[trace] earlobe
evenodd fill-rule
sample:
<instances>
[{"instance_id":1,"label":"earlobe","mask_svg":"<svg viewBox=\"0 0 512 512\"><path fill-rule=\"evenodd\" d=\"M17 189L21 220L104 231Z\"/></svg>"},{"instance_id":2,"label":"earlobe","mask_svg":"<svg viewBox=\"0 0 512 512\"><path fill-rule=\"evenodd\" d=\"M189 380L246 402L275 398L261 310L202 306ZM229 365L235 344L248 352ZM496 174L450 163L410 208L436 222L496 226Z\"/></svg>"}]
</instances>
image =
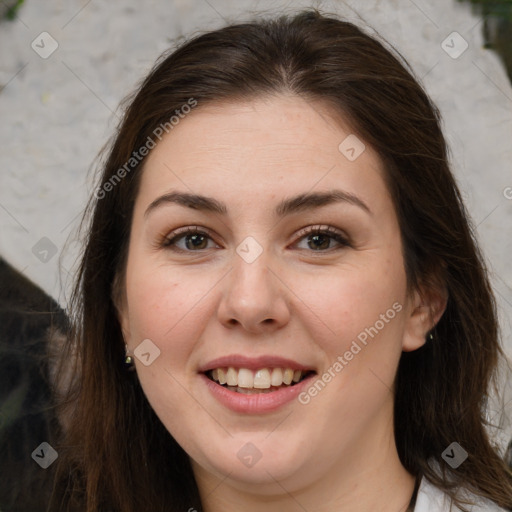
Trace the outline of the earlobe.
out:
<instances>
[{"instance_id":1,"label":"earlobe","mask_svg":"<svg viewBox=\"0 0 512 512\"><path fill-rule=\"evenodd\" d=\"M444 313L447 303L447 295L444 290L436 289L428 292L415 290L411 299L409 318L406 321L405 329L402 344L402 350L406 352L417 350L427 342L430 331L436 326Z\"/></svg>"}]
</instances>

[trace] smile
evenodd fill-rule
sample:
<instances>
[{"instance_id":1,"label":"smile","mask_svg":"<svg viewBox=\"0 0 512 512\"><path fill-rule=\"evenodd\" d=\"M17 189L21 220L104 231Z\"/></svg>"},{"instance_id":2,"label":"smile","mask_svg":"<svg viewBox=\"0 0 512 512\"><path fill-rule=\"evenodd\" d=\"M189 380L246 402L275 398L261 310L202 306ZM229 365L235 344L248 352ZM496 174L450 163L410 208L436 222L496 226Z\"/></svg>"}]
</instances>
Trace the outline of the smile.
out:
<instances>
[{"instance_id":1,"label":"smile","mask_svg":"<svg viewBox=\"0 0 512 512\"><path fill-rule=\"evenodd\" d=\"M199 366L198 371L201 380L210 394L218 404L236 413L249 414L259 414L272 413L297 400L298 395L307 387L318 372L313 366L305 365L291 359L274 355L264 355L257 357L249 357L239 354L233 354L212 360Z\"/></svg>"},{"instance_id":2,"label":"smile","mask_svg":"<svg viewBox=\"0 0 512 512\"><path fill-rule=\"evenodd\" d=\"M261 368L254 371L248 368L220 367L205 373L210 379L231 391L246 394L271 393L285 387L293 386L298 383L312 372L307 370L295 370L291 368Z\"/></svg>"}]
</instances>

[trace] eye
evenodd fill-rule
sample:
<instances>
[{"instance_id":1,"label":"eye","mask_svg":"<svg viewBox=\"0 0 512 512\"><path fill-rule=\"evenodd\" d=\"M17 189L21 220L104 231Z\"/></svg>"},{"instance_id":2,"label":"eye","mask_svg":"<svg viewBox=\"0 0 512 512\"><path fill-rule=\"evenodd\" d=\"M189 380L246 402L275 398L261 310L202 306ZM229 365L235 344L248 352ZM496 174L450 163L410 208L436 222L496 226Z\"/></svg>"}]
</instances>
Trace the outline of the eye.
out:
<instances>
[{"instance_id":1,"label":"eye","mask_svg":"<svg viewBox=\"0 0 512 512\"><path fill-rule=\"evenodd\" d=\"M325 252L342 248L350 245L346 237L338 230L329 226L313 226L302 229L298 234L300 240L294 244L298 249L309 249L318 252Z\"/></svg>"},{"instance_id":2,"label":"eye","mask_svg":"<svg viewBox=\"0 0 512 512\"><path fill-rule=\"evenodd\" d=\"M199 251L219 247L212 239L209 233L196 227L187 227L185 228L181 228L169 234L165 239L163 243L163 247L178 251L188 252Z\"/></svg>"}]
</instances>

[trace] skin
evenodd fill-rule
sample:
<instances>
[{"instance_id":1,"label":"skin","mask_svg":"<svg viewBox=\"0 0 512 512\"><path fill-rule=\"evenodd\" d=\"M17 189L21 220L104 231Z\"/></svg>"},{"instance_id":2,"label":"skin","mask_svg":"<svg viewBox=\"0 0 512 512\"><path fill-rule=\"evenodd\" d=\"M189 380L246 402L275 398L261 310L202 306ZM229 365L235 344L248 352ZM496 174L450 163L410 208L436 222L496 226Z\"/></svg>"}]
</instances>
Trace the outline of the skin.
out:
<instances>
[{"instance_id":1,"label":"skin","mask_svg":"<svg viewBox=\"0 0 512 512\"><path fill-rule=\"evenodd\" d=\"M135 357L138 378L151 405L168 430L190 456L206 512L245 510L290 511L405 511L413 492L414 479L399 462L393 432L393 384L401 353L422 347L427 333L443 312L443 300L407 290L399 227L391 198L383 180L384 171L378 155L368 146L355 161L349 161L337 147L353 130L342 120L333 120L324 104L281 95L237 103L199 105L152 150L146 161L134 210L122 303L118 307L124 337L131 353L147 337L158 347L161 355L146 367ZM212 359L231 354L254 356L274 354L313 366L321 376L366 328L373 325L396 302L402 309L306 406L295 400L276 411L259 415L235 413L221 405L211 394L198 375L198 368ZM283 200L302 193L327 192L336 189L351 193L367 204L371 214L355 204L340 202L277 217L273 209ZM163 202L145 214L150 204L170 190L209 196L227 205L226 215ZM176 229L195 225L211 233L199 250L184 238L176 241L181 253L164 244ZM342 233L350 241L347 247L328 237L317 243L301 229L327 225ZM235 250L248 235L262 247L261 256L247 264ZM263 456L253 467L245 467L236 455L247 442L252 442Z\"/></svg>"}]
</instances>

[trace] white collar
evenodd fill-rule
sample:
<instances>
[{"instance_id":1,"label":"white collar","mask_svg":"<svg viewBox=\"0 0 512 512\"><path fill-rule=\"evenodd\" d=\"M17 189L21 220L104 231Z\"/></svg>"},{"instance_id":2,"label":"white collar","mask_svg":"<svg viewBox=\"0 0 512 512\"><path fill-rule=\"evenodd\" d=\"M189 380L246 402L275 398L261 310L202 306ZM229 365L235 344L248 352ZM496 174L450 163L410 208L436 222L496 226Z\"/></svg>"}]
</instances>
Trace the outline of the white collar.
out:
<instances>
[{"instance_id":1,"label":"white collar","mask_svg":"<svg viewBox=\"0 0 512 512\"><path fill-rule=\"evenodd\" d=\"M451 500L445 492L433 485L424 478L423 478L419 487L414 512L460 512L460 509L454 505L451 506ZM475 505L466 507L472 512L507 512L490 501L475 496L470 493L465 494L471 497Z\"/></svg>"}]
</instances>

